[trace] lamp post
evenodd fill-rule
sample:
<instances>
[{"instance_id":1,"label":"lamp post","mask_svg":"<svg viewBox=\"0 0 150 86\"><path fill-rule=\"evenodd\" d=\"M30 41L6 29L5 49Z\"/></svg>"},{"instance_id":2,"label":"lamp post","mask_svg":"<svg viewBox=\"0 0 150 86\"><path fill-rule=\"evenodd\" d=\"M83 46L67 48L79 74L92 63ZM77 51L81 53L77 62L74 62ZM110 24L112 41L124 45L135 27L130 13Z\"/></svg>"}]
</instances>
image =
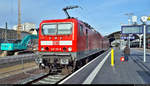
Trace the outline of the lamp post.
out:
<instances>
[{"instance_id":1,"label":"lamp post","mask_svg":"<svg viewBox=\"0 0 150 86\"><path fill-rule=\"evenodd\" d=\"M143 45L144 49L144 62L146 62L146 24L148 17L147 16L143 16L142 15L141 20L143 22L144 28L143 39L143 43L144 47Z\"/></svg>"}]
</instances>

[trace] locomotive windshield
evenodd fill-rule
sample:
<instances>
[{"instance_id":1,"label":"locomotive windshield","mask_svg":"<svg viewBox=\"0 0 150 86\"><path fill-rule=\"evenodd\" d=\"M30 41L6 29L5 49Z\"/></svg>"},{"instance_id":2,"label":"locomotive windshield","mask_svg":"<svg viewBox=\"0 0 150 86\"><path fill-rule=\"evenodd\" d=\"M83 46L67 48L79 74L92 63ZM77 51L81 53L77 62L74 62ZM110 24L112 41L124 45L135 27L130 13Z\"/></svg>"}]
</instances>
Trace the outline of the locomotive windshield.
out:
<instances>
[{"instance_id":1,"label":"locomotive windshield","mask_svg":"<svg viewBox=\"0 0 150 86\"><path fill-rule=\"evenodd\" d=\"M58 24L54 23L50 23L52 24L44 24L42 27L42 31L44 35L55 35L59 34L62 35L67 34L71 34L72 32L72 23L56 23Z\"/></svg>"}]
</instances>

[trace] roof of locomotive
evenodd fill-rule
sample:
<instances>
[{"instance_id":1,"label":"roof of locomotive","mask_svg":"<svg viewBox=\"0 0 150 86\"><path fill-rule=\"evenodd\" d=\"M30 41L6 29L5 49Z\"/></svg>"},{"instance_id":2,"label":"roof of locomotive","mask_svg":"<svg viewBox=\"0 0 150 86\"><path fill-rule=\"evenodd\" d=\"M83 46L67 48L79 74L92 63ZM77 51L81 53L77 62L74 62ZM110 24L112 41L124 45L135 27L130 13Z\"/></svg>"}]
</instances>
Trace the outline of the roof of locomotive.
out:
<instances>
[{"instance_id":1,"label":"roof of locomotive","mask_svg":"<svg viewBox=\"0 0 150 86\"><path fill-rule=\"evenodd\" d=\"M58 19L48 20L44 20L40 23L54 22L62 22L70 20L75 20L79 22L82 22L85 26L94 31L99 35L103 37L99 32L95 30L92 26L85 22L81 20L79 20L75 18L68 18L70 19L66 18L68 19Z\"/></svg>"},{"instance_id":2,"label":"roof of locomotive","mask_svg":"<svg viewBox=\"0 0 150 86\"><path fill-rule=\"evenodd\" d=\"M97 30L96 32L96 28L95 30L92 26L85 22L81 21L82 22L86 25L85 26L94 31L99 35L102 37L103 37Z\"/></svg>"},{"instance_id":3,"label":"roof of locomotive","mask_svg":"<svg viewBox=\"0 0 150 86\"><path fill-rule=\"evenodd\" d=\"M44 23L53 22L60 22L72 20L78 20L73 18L71 19L58 19L48 20L44 20L40 23Z\"/></svg>"}]
</instances>

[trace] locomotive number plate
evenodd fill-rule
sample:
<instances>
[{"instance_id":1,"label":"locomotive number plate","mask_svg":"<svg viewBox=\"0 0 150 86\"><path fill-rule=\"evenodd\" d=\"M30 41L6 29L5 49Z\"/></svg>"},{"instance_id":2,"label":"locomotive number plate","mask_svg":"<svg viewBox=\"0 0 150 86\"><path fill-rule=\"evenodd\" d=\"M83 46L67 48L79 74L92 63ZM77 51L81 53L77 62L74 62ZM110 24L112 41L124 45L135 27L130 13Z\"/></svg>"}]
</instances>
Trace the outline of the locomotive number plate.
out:
<instances>
[{"instance_id":1,"label":"locomotive number plate","mask_svg":"<svg viewBox=\"0 0 150 86\"><path fill-rule=\"evenodd\" d=\"M53 41L53 45L59 45L59 41Z\"/></svg>"},{"instance_id":2,"label":"locomotive number plate","mask_svg":"<svg viewBox=\"0 0 150 86\"><path fill-rule=\"evenodd\" d=\"M60 62L62 64L69 64L69 60L67 59L61 59Z\"/></svg>"}]
</instances>

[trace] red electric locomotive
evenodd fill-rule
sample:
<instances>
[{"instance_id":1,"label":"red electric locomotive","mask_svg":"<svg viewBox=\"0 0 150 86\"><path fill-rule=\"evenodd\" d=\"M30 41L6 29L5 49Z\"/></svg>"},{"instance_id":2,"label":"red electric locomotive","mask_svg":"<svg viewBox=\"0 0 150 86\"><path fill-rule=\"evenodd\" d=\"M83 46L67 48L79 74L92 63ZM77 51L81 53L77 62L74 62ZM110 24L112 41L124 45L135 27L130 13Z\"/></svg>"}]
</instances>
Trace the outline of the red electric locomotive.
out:
<instances>
[{"instance_id":1,"label":"red electric locomotive","mask_svg":"<svg viewBox=\"0 0 150 86\"><path fill-rule=\"evenodd\" d=\"M40 58L38 59L40 66L44 67L48 66L51 71L53 71L53 69L60 69L66 67L64 66L69 66L73 69L78 65L80 61L84 59L88 60L88 58L87 57L103 50L104 50L108 49L109 45L109 43L108 39L105 38L100 35L100 33L99 33L89 25L86 23L75 18L69 18L65 19L49 20L45 20L40 23L39 34L39 48Z\"/></svg>"}]
</instances>

